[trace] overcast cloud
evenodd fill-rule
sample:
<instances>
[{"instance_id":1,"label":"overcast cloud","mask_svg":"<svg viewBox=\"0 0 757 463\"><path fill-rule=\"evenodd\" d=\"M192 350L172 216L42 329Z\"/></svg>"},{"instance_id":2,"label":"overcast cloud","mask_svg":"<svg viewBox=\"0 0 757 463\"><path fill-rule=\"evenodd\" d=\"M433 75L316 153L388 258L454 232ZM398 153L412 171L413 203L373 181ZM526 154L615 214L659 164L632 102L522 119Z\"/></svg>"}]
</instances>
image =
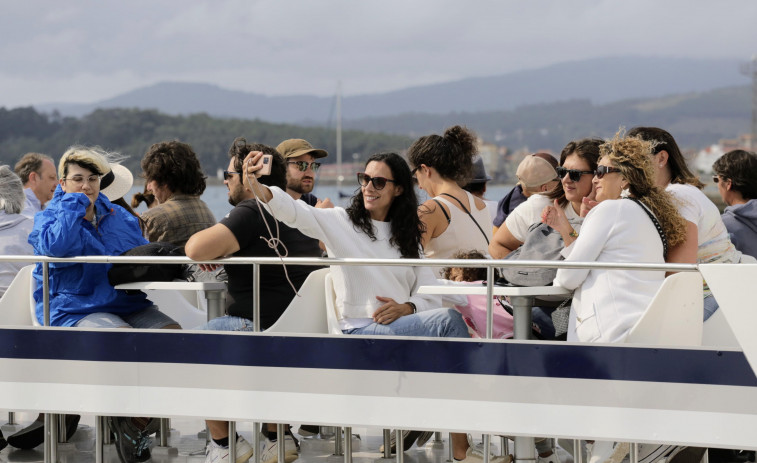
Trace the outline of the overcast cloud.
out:
<instances>
[{"instance_id":1,"label":"overcast cloud","mask_svg":"<svg viewBox=\"0 0 757 463\"><path fill-rule=\"evenodd\" d=\"M305 1L270 0L158 1L134 0L126 1L29 1L0 3L0 106L10 107L49 102L93 102L160 81L208 82L227 88L271 95L298 94L332 95L340 79L346 94L373 93L417 85L499 74L561 62L608 56L630 55L750 59L757 51L757 1L565 0L525 1L425 0L327 0Z\"/></svg>"}]
</instances>

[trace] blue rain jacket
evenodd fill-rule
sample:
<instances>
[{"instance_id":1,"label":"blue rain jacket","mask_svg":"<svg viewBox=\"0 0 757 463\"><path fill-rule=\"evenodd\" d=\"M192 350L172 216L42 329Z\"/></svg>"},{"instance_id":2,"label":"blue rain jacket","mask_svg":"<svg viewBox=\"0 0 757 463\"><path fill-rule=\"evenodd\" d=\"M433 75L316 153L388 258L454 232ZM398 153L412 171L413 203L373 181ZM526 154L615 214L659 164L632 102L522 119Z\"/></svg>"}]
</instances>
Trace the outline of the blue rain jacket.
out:
<instances>
[{"instance_id":1,"label":"blue rain jacket","mask_svg":"<svg viewBox=\"0 0 757 463\"><path fill-rule=\"evenodd\" d=\"M65 257L95 255L119 255L128 250L147 243L141 232L137 219L121 207L113 204L101 192L95 203L98 229L83 217L90 200L82 193L64 193L59 185L45 209L35 215L33 230L28 240L34 249L35 254L53 257ZM104 312L123 314L144 310L152 305L144 293L128 294L124 291L117 291L109 284L107 274L113 264L49 263L50 296L50 320L52 326L73 326L82 318L91 313ZM43 324L42 264L37 262L33 275L36 281L35 298L37 319Z\"/></svg>"}]
</instances>

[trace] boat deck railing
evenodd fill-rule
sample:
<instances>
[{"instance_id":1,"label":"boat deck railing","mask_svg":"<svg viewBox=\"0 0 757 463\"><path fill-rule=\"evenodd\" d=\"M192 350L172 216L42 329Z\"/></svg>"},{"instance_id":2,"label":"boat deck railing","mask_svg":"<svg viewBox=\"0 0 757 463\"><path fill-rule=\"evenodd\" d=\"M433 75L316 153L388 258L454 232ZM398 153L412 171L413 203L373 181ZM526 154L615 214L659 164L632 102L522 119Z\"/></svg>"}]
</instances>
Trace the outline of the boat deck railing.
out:
<instances>
[{"instance_id":1,"label":"boat deck railing","mask_svg":"<svg viewBox=\"0 0 757 463\"><path fill-rule=\"evenodd\" d=\"M757 428L757 379L743 350L524 340L452 339L276 333L229 333L188 330L103 330L49 327L1 327L0 332L0 409L102 415L183 417L262 422L302 422L330 426L360 426L492 434L669 443L730 448L757 448L752 429ZM41 262L43 271L56 262L253 265L255 295L259 294L261 269L268 265L360 266L375 265L487 268L487 293L492 294L495 267L550 267L702 273L716 292L714 273L707 273L707 265L673 264L441 259L226 258L200 262L184 257L90 256L59 258L39 256L0 256L0 261ZM745 281L757 282L757 265L734 265L715 269L731 280L734 295L715 292L722 307L732 310L750 289ZM728 317L735 332L756 325L749 320L736 324ZM254 299L256 321L262 301ZM751 317L755 311L742 310L740 315ZM729 272L740 266L738 279ZM488 321L492 321L492 307L488 306Z\"/></svg>"}]
</instances>

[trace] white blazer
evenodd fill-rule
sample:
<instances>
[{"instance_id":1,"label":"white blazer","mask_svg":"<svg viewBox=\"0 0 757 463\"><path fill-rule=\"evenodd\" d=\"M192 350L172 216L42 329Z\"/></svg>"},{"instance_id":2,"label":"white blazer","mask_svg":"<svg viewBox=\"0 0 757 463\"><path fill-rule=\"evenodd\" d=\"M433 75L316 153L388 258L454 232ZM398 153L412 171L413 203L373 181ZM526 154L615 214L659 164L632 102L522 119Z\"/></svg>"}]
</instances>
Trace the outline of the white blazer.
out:
<instances>
[{"instance_id":1,"label":"white blazer","mask_svg":"<svg viewBox=\"0 0 757 463\"><path fill-rule=\"evenodd\" d=\"M594 342L622 342L629 331L641 316L664 280L664 271L651 271L591 269L559 269L553 284L575 290L572 303L567 336L569 341ZM592 209L586 216L577 239L561 252L568 262L619 262L664 263L662 241L653 223L641 206L630 200L604 200Z\"/></svg>"}]
</instances>

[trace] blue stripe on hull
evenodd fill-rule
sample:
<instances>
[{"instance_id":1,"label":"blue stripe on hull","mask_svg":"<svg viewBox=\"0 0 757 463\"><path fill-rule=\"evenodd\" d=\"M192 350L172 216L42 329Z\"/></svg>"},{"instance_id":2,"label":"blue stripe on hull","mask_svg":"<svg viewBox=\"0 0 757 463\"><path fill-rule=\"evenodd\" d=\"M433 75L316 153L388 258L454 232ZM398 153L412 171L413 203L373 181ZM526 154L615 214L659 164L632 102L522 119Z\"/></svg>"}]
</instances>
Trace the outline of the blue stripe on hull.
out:
<instances>
[{"instance_id":1,"label":"blue stripe on hull","mask_svg":"<svg viewBox=\"0 0 757 463\"><path fill-rule=\"evenodd\" d=\"M566 343L451 341L343 336L292 336L208 333L121 331L82 331L59 329L1 329L0 334L0 358L225 365L268 367L421 372L605 380L636 381L756 387L757 379L742 352L692 349L644 348L619 345L615 346L579 345Z\"/></svg>"}]
</instances>

